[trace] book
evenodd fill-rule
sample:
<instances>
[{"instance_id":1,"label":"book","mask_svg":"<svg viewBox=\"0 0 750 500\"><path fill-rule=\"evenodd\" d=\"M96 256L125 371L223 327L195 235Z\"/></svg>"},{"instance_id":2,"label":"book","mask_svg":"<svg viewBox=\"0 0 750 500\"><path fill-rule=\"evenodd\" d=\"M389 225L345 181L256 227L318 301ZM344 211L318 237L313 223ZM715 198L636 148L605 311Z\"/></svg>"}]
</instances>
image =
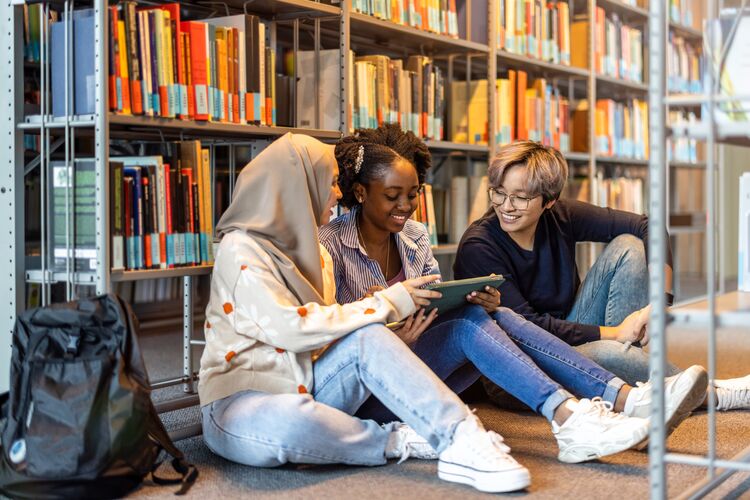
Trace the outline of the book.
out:
<instances>
[{"instance_id":1,"label":"book","mask_svg":"<svg viewBox=\"0 0 750 500\"><path fill-rule=\"evenodd\" d=\"M96 216L96 180L95 163L93 159L77 159L71 164L54 161L50 163L51 187L49 193L52 210L51 225L51 260L50 267L56 271L96 272L98 259L96 236L97 227Z\"/></svg>"}]
</instances>

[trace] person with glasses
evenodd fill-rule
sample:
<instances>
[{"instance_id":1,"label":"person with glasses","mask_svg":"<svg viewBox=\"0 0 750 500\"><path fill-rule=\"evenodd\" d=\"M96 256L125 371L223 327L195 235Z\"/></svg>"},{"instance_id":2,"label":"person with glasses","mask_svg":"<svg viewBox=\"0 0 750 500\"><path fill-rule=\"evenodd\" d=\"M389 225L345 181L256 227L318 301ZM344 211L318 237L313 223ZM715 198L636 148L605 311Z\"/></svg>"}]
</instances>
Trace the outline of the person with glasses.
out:
<instances>
[{"instance_id":1,"label":"person with glasses","mask_svg":"<svg viewBox=\"0 0 750 500\"><path fill-rule=\"evenodd\" d=\"M650 401L650 389L632 388L549 333L500 305L500 294L492 288L467 296L467 306L445 312L420 310L394 329L396 334L455 392L460 393L483 375L504 388L549 420L560 450L557 458L566 462L579 462L613 454L628 449L644 439L647 418ZM339 186L342 192L341 204L350 211L320 228L320 240L332 257L339 303L351 303L401 281L440 273L424 225L410 219L416 208L421 187L431 163L430 153L424 143L411 133L402 131L398 125L385 125L377 129L360 130L336 144L335 154L340 168ZM705 391L705 370L697 368L669 382L669 418L673 428L693 409L696 392ZM371 396L356 413L357 417L385 422L395 418L377 397ZM408 381L410 369L404 365L402 375Z\"/></svg>"},{"instance_id":2,"label":"person with glasses","mask_svg":"<svg viewBox=\"0 0 750 500\"><path fill-rule=\"evenodd\" d=\"M649 297L647 256L649 229L647 216L559 198L568 176L567 162L557 150L532 141L519 141L501 148L491 162L488 171L491 209L467 229L460 242L454 266L455 278L468 278L495 273L507 278L500 288L504 305L576 348L580 352L630 384L647 381L649 374L649 358L642 348L648 343ZM716 381L718 409L750 408L750 376L742 378ZM575 249L578 242L599 242L608 244L581 283L575 257ZM672 254L668 249L665 273L667 303L672 303ZM502 392L488 382L488 393L502 399ZM679 368L670 364L667 369L668 377L680 373Z\"/></svg>"}]
</instances>

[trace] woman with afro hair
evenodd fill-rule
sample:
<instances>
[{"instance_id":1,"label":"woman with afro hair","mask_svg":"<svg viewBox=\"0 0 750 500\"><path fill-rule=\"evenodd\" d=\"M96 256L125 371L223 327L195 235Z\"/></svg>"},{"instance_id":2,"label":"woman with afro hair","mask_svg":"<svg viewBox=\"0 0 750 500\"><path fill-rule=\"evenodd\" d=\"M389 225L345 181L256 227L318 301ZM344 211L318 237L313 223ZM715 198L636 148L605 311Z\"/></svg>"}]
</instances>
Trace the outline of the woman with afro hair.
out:
<instances>
[{"instance_id":1,"label":"woman with afro hair","mask_svg":"<svg viewBox=\"0 0 750 500\"><path fill-rule=\"evenodd\" d=\"M488 286L485 291L469 294L466 306L440 314L435 308L427 314L423 307L395 329L395 333L452 389L459 393L483 375L547 418L559 445L559 460L567 462L580 462L620 452L642 443L648 434L648 420L631 416L637 407L639 412L650 407L650 392L630 386L549 333L506 308L500 307L500 293ZM411 219L432 160L426 145L412 133L402 131L398 125L386 125L376 129L361 129L337 143L335 154L340 169L339 184L342 194L340 203L350 211L320 228L320 239L333 258L338 303L350 303L406 279L440 273L424 225ZM670 381L680 389L667 392L669 425L675 426L693 409L695 386L701 383L686 376ZM394 417L375 397L370 397L358 411L358 417L386 421ZM408 367L404 367L403 377L409 377Z\"/></svg>"}]
</instances>

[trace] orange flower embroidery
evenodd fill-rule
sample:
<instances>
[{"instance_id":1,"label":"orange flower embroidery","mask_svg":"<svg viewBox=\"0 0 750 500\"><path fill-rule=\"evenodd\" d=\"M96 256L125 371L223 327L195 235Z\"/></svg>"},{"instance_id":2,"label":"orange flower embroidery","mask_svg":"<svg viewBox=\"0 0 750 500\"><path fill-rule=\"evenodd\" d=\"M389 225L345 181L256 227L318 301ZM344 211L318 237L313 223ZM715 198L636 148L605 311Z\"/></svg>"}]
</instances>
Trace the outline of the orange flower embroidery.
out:
<instances>
[{"instance_id":1,"label":"orange flower embroidery","mask_svg":"<svg viewBox=\"0 0 750 500\"><path fill-rule=\"evenodd\" d=\"M247 265L242 265L241 267L241 271L243 271L247 269Z\"/></svg>"},{"instance_id":2,"label":"orange flower embroidery","mask_svg":"<svg viewBox=\"0 0 750 500\"><path fill-rule=\"evenodd\" d=\"M325 261L323 257L321 255L320 259L321 263L321 268L325 269Z\"/></svg>"},{"instance_id":3,"label":"orange flower embroidery","mask_svg":"<svg viewBox=\"0 0 750 500\"><path fill-rule=\"evenodd\" d=\"M308 311L307 310L305 307L299 307L297 310L297 312L300 317L304 317L306 316Z\"/></svg>"},{"instance_id":4,"label":"orange flower embroidery","mask_svg":"<svg viewBox=\"0 0 750 500\"><path fill-rule=\"evenodd\" d=\"M223 304L223 309L225 313L227 315L233 312L233 307L231 303L227 302Z\"/></svg>"},{"instance_id":5,"label":"orange flower embroidery","mask_svg":"<svg viewBox=\"0 0 750 500\"><path fill-rule=\"evenodd\" d=\"M369 308L364 311L364 314L374 314L376 312L375 309Z\"/></svg>"},{"instance_id":6,"label":"orange flower embroidery","mask_svg":"<svg viewBox=\"0 0 750 500\"><path fill-rule=\"evenodd\" d=\"M298 393L302 394L306 394L308 393L307 388L303 385L299 385L298 388Z\"/></svg>"},{"instance_id":7,"label":"orange flower embroidery","mask_svg":"<svg viewBox=\"0 0 750 500\"><path fill-rule=\"evenodd\" d=\"M228 363L236 356L236 352L234 351L230 351L225 355L225 359Z\"/></svg>"},{"instance_id":8,"label":"orange flower embroidery","mask_svg":"<svg viewBox=\"0 0 750 500\"><path fill-rule=\"evenodd\" d=\"M276 352L282 354L280 353L284 353L286 352L285 350L280 348L275 348Z\"/></svg>"},{"instance_id":9,"label":"orange flower embroidery","mask_svg":"<svg viewBox=\"0 0 750 500\"><path fill-rule=\"evenodd\" d=\"M211 323L208 321L206 321L205 326L205 328L210 329L211 327Z\"/></svg>"}]
</instances>

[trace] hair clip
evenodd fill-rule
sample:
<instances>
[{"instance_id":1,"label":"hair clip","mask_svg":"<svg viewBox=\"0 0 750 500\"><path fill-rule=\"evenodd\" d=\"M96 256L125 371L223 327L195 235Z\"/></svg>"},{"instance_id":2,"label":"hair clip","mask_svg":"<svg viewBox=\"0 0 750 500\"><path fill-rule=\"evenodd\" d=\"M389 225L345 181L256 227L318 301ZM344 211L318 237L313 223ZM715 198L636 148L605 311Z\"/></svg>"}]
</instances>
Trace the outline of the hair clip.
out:
<instances>
[{"instance_id":1,"label":"hair clip","mask_svg":"<svg viewBox=\"0 0 750 500\"><path fill-rule=\"evenodd\" d=\"M354 167L355 175L359 174L362 164L364 160L364 145L359 145L357 156Z\"/></svg>"}]
</instances>

